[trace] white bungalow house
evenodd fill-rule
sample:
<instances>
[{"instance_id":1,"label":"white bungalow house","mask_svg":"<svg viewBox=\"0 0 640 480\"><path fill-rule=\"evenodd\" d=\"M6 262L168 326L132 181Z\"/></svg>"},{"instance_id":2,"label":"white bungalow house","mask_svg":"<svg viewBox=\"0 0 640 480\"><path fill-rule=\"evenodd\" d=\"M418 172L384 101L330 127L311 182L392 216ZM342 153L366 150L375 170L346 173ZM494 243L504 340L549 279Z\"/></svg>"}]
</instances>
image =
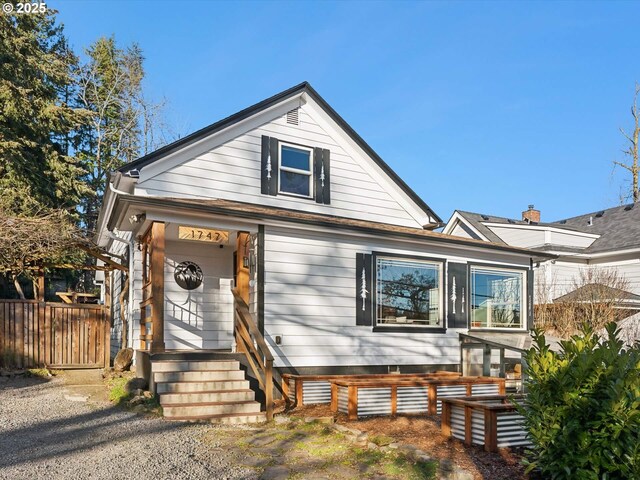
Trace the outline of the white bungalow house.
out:
<instances>
[{"instance_id":1,"label":"white bungalow house","mask_svg":"<svg viewBox=\"0 0 640 480\"><path fill-rule=\"evenodd\" d=\"M114 344L119 342L122 319L126 319L127 344L137 350L138 369L151 377L162 396L190 389L158 383L171 381L167 359L218 359L226 352L239 352L250 376L269 368L271 356L277 379L281 373L334 373L417 372L460 368L460 333L489 331L522 335L532 323L532 264L550 257L522 246L433 232L442 221L306 81L128 164L112 174L99 219L97 243L128 261L130 276L114 275L110 286L113 298L123 297L124 312L114 300ZM175 417L211 417L220 411L202 408L190 412L174 410ZM205 389L204 376L192 371L192 380Z\"/></svg>"},{"instance_id":2,"label":"white bungalow house","mask_svg":"<svg viewBox=\"0 0 640 480\"><path fill-rule=\"evenodd\" d=\"M508 218L485 214L456 210L445 226L443 233L505 245L536 249L554 254L556 258L535 262L536 284L534 299L535 303L548 303L570 298L576 295L576 289L590 288L590 282L600 282L598 272L611 272L620 279L619 286L624 286L624 291L616 291L616 286L612 285L609 293L619 300L620 306L633 313L640 309L640 207L634 203L551 222L541 222L540 212L530 205L520 218ZM600 286L600 292L605 295L604 290Z\"/></svg>"}]
</instances>

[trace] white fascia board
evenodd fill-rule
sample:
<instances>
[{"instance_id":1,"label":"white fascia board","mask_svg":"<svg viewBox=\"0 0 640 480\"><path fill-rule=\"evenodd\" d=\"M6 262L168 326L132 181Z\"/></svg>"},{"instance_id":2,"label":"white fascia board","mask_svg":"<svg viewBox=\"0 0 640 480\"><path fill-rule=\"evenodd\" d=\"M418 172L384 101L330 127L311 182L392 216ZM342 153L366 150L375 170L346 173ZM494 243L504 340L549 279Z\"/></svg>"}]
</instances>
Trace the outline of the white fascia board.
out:
<instances>
[{"instance_id":1,"label":"white fascia board","mask_svg":"<svg viewBox=\"0 0 640 480\"><path fill-rule=\"evenodd\" d=\"M146 166L141 168L138 183L142 183L201 154L209 151L245 133L268 123L294 109L304 105L305 101L300 94L285 100L208 136L187 145L180 149L161 158Z\"/></svg>"},{"instance_id":2,"label":"white fascia board","mask_svg":"<svg viewBox=\"0 0 640 480\"><path fill-rule=\"evenodd\" d=\"M554 227L547 226L533 225L529 225L502 223L483 222L483 226L484 225L490 228L494 227L501 228L506 228L528 230L546 231L559 233L571 235L596 239L600 238L600 234L592 234Z\"/></svg>"},{"instance_id":3,"label":"white fascia board","mask_svg":"<svg viewBox=\"0 0 640 480\"><path fill-rule=\"evenodd\" d=\"M313 112L314 118L323 129L333 138L340 140L340 144L348 154L354 158L364 162L369 166L368 173L380 184L385 187L385 191L403 206L411 216L421 227L430 224L436 224L438 221L427 214L392 180L388 176L380 167L324 110L324 109L311 98L305 94L303 96L307 101L306 107Z\"/></svg>"},{"instance_id":4,"label":"white fascia board","mask_svg":"<svg viewBox=\"0 0 640 480\"><path fill-rule=\"evenodd\" d=\"M483 240L490 241L488 238L481 233L472 225L456 210L448 222L443 231L444 234L451 234L450 232L454 229L457 223L464 223L466 226Z\"/></svg>"}]
</instances>

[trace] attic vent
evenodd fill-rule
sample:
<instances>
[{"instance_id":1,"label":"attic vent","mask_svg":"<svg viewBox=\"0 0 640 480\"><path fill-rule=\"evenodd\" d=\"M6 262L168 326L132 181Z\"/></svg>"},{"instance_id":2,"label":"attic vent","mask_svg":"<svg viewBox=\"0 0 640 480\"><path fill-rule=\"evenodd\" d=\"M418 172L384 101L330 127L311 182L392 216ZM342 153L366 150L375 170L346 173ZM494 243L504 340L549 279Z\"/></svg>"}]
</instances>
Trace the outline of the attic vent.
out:
<instances>
[{"instance_id":1,"label":"attic vent","mask_svg":"<svg viewBox=\"0 0 640 480\"><path fill-rule=\"evenodd\" d=\"M567 222L566 220L562 220L558 223L560 224L564 224L563 225L567 223Z\"/></svg>"},{"instance_id":2,"label":"attic vent","mask_svg":"<svg viewBox=\"0 0 640 480\"><path fill-rule=\"evenodd\" d=\"M489 216L485 215L481 215L482 219L486 221L489 220Z\"/></svg>"},{"instance_id":3,"label":"attic vent","mask_svg":"<svg viewBox=\"0 0 640 480\"><path fill-rule=\"evenodd\" d=\"M597 212L595 216L597 217L595 218L599 218L603 216L604 215L604 211L600 211L598 212Z\"/></svg>"},{"instance_id":4,"label":"attic vent","mask_svg":"<svg viewBox=\"0 0 640 480\"><path fill-rule=\"evenodd\" d=\"M297 108L287 112L286 117L286 122L289 124L295 125L299 125L299 108Z\"/></svg>"},{"instance_id":5,"label":"attic vent","mask_svg":"<svg viewBox=\"0 0 640 480\"><path fill-rule=\"evenodd\" d=\"M626 206L625 205L624 211L629 211L633 208L635 204L630 204Z\"/></svg>"},{"instance_id":6,"label":"attic vent","mask_svg":"<svg viewBox=\"0 0 640 480\"><path fill-rule=\"evenodd\" d=\"M516 223L513 219L509 219L507 220L509 224L514 224Z\"/></svg>"}]
</instances>

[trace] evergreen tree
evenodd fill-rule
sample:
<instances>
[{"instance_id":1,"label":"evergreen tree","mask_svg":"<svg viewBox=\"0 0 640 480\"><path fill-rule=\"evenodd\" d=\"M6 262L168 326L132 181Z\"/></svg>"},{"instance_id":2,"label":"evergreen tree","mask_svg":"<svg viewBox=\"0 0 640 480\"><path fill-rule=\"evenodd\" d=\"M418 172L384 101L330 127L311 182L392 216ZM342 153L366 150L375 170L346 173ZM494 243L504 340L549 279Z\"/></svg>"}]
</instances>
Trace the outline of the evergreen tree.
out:
<instances>
[{"instance_id":1,"label":"evergreen tree","mask_svg":"<svg viewBox=\"0 0 640 480\"><path fill-rule=\"evenodd\" d=\"M73 69L78 61L69 48L61 25L57 25L53 12L43 14L13 15L0 15L0 207L15 214L27 215L55 208L74 209L83 195L88 191L82 180L84 172L77 159L70 155L69 147L73 134L87 119L86 111L70 106L69 99L74 87Z\"/></svg>"}]
</instances>

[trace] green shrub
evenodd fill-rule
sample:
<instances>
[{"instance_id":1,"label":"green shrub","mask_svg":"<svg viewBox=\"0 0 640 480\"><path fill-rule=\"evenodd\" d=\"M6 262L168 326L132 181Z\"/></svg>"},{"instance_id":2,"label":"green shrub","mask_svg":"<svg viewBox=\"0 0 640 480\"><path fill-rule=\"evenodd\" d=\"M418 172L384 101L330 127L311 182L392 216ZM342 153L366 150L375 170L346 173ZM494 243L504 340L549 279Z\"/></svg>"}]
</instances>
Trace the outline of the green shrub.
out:
<instances>
[{"instance_id":1,"label":"green shrub","mask_svg":"<svg viewBox=\"0 0 640 480\"><path fill-rule=\"evenodd\" d=\"M527 397L522 412L534 447L529 453L529 471L538 468L543 475L556 479L640 479L640 345L625 350L622 343L616 339L616 324L611 322L606 328L608 338L601 338L587 325L583 325L581 335L576 335L561 343L561 350L558 354L549 349L541 332L534 332L534 346L526 353Z\"/></svg>"}]
</instances>

